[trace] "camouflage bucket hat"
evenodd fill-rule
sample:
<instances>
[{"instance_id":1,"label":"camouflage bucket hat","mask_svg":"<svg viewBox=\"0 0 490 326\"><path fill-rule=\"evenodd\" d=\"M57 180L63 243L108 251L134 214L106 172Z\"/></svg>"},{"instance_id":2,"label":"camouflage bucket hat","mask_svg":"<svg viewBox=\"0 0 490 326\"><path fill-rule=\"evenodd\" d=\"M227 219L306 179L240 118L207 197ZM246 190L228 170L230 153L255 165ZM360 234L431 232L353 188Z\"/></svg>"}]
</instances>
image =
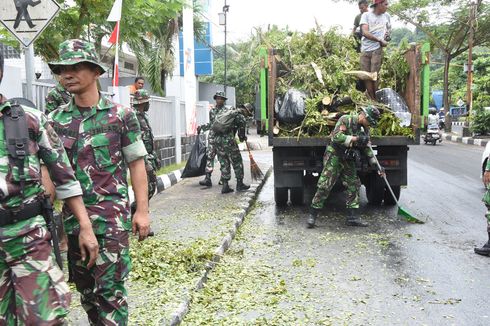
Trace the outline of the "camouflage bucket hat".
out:
<instances>
[{"instance_id":1,"label":"camouflage bucket hat","mask_svg":"<svg viewBox=\"0 0 490 326\"><path fill-rule=\"evenodd\" d=\"M133 101L132 100L133 105L136 105L146 103L150 101L150 99L148 91L144 89L139 89L141 90L137 90L134 94Z\"/></svg>"},{"instance_id":2,"label":"camouflage bucket hat","mask_svg":"<svg viewBox=\"0 0 490 326\"><path fill-rule=\"evenodd\" d=\"M368 107L363 107L362 109L364 113L365 114L370 126L372 127L376 127L378 121L380 116L380 112L379 111L376 107L372 106L366 106Z\"/></svg>"},{"instance_id":3,"label":"camouflage bucket hat","mask_svg":"<svg viewBox=\"0 0 490 326\"><path fill-rule=\"evenodd\" d=\"M216 98L220 97L224 99L225 100L229 99L226 97L224 92L220 91L218 91L213 97L214 100L216 100Z\"/></svg>"},{"instance_id":4,"label":"camouflage bucket hat","mask_svg":"<svg viewBox=\"0 0 490 326\"><path fill-rule=\"evenodd\" d=\"M60 74L60 66L65 66L74 65L78 63L84 62L88 62L93 64L99 67L104 74L108 69L108 68L100 64L97 55L94 44L89 42L77 39L73 39L62 42L59 46L59 61L47 63L54 74Z\"/></svg>"}]
</instances>

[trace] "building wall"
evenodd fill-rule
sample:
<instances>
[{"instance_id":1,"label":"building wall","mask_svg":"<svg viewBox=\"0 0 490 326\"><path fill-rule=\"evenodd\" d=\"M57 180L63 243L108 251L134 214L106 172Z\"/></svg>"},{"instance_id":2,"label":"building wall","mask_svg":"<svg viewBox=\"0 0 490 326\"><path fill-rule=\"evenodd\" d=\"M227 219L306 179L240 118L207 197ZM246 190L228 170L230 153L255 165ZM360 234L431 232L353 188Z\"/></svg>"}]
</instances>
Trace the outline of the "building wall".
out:
<instances>
[{"instance_id":1,"label":"building wall","mask_svg":"<svg viewBox=\"0 0 490 326\"><path fill-rule=\"evenodd\" d=\"M168 166L176 163L175 137L163 137L161 138L155 139L154 144L155 151L160 161L162 167ZM181 161L184 162L188 160L191 151L194 144L196 140L197 135L192 135L188 136L181 136L181 146L182 152Z\"/></svg>"}]
</instances>

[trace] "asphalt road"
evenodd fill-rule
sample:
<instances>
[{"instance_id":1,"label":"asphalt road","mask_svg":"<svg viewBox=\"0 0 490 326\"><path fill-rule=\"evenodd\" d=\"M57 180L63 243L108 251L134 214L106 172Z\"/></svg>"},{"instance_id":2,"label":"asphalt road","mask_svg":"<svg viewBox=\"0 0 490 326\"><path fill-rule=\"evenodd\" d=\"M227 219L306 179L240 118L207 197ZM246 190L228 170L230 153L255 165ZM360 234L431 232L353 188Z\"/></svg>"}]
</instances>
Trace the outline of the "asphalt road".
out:
<instances>
[{"instance_id":1,"label":"asphalt road","mask_svg":"<svg viewBox=\"0 0 490 326\"><path fill-rule=\"evenodd\" d=\"M194 325L196 316L193 311L209 316L206 324L264 324L291 325L490 325L490 313L486 302L490 288L490 259L473 254L473 248L486 242L485 210L481 200L484 191L480 177L480 159L483 148L445 142L436 146L427 145L413 146L409 152L409 186L402 190L401 205L419 218L425 220L425 224L411 224L396 215L396 207L373 207L368 204L362 188L361 217L372 224L367 228L352 228L344 225L345 215L343 193L332 194L321 214L316 229L306 229L307 206L276 209L273 199L273 178L269 179L260 196L254 213L250 215L242 233L234 243L229 255L210 279L204 294L194 302L187 322ZM257 161L270 161L270 151L253 153ZM223 278L235 273L242 282L224 282ZM211 305L210 302L226 295L226 304ZM313 188L306 194L306 202L310 202ZM248 283L247 275L256 275ZM252 273L269 269L268 273ZM275 284L274 288L268 290L268 284ZM262 293L271 293L272 300ZM221 292L225 283L227 292Z\"/></svg>"}]
</instances>

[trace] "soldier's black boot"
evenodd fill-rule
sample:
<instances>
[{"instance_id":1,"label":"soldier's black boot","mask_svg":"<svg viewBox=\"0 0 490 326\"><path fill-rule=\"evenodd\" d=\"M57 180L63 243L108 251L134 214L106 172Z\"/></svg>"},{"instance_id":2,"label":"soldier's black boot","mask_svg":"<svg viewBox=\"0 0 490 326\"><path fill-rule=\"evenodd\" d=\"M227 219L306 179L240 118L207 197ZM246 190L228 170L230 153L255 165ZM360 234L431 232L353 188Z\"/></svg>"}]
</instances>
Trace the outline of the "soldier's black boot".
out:
<instances>
[{"instance_id":1,"label":"soldier's black boot","mask_svg":"<svg viewBox=\"0 0 490 326\"><path fill-rule=\"evenodd\" d=\"M206 172L205 177L203 180L199 181L199 184L202 186L211 187L212 185L211 177L211 173L207 173Z\"/></svg>"},{"instance_id":2,"label":"soldier's black boot","mask_svg":"<svg viewBox=\"0 0 490 326\"><path fill-rule=\"evenodd\" d=\"M243 183L243 179L239 179L241 180L237 180L237 191L244 191L249 189L250 187L250 185L247 185Z\"/></svg>"},{"instance_id":3,"label":"soldier's black boot","mask_svg":"<svg viewBox=\"0 0 490 326\"><path fill-rule=\"evenodd\" d=\"M364 222L359 218L358 213L358 209L352 208L348 208L347 210L347 214L346 224L349 226L366 227L370 224Z\"/></svg>"},{"instance_id":4,"label":"soldier's black boot","mask_svg":"<svg viewBox=\"0 0 490 326\"><path fill-rule=\"evenodd\" d=\"M309 212L307 219L307 228L313 228L315 227L315 223L320 211L319 209L316 209L312 207L310 207Z\"/></svg>"},{"instance_id":5,"label":"soldier's black boot","mask_svg":"<svg viewBox=\"0 0 490 326\"><path fill-rule=\"evenodd\" d=\"M490 232L488 233L489 237L489 240L480 248L474 248L474 252L477 254L486 256L490 256Z\"/></svg>"},{"instance_id":6,"label":"soldier's black boot","mask_svg":"<svg viewBox=\"0 0 490 326\"><path fill-rule=\"evenodd\" d=\"M228 181L226 180L222 180L223 184L221 192L223 194L229 193L235 191L228 185Z\"/></svg>"}]
</instances>

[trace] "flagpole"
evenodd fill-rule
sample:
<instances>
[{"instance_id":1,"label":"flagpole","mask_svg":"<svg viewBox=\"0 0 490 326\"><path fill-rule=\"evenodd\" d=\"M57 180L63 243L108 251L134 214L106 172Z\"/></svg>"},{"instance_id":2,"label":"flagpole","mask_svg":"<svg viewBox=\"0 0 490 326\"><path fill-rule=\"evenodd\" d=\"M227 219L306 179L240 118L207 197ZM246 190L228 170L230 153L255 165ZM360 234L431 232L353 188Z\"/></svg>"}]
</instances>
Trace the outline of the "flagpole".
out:
<instances>
[{"instance_id":1,"label":"flagpole","mask_svg":"<svg viewBox=\"0 0 490 326\"><path fill-rule=\"evenodd\" d=\"M120 25L120 21L117 21L116 24L116 44L114 66L113 80L112 85L113 87L117 87L118 85L118 81L119 75L118 71L119 53L119 37Z\"/></svg>"}]
</instances>

